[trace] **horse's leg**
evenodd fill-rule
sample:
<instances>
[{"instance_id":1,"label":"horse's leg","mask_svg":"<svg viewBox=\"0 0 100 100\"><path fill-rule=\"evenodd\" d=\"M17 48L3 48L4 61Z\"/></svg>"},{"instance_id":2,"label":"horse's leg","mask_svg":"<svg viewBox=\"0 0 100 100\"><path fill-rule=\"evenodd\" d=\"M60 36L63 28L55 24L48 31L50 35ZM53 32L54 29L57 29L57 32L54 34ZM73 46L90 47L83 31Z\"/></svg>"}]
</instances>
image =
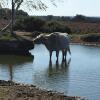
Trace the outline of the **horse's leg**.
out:
<instances>
[{"instance_id":1,"label":"horse's leg","mask_svg":"<svg viewBox=\"0 0 100 100\"><path fill-rule=\"evenodd\" d=\"M67 49L66 48L64 53L65 57L65 61L66 59L67 53Z\"/></svg>"},{"instance_id":2,"label":"horse's leg","mask_svg":"<svg viewBox=\"0 0 100 100\"><path fill-rule=\"evenodd\" d=\"M62 61L64 61L64 50L62 50Z\"/></svg>"},{"instance_id":3,"label":"horse's leg","mask_svg":"<svg viewBox=\"0 0 100 100\"><path fill-rule=\"evenodd\" d=\"M50 55L50 61L51 63L52 51L49 51Z\"/></svg>"},{"instance_id":4,"label":"horse's leg","mask_svg":"<svg viewBox=\"0 0 100 100\"><path fill-rule=\"evenodd\" d=\"M59 50L56 51L57 62L58 62L59 52Z\"/></svg>"}]
</instances>

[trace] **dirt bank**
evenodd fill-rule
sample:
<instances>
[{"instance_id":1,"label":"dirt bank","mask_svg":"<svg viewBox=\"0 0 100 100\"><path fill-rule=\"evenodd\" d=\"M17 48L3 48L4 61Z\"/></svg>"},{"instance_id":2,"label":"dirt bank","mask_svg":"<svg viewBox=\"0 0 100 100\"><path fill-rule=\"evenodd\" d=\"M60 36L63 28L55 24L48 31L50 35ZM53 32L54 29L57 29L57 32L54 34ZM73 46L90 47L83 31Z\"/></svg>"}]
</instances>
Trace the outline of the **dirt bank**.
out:
<instances>
[{"instance_id":1,"label":"dirt bank","mask_svg":"<svg viewBox=\"0 0 100 100\"><path fill-rule=\"evenodd\" d=\"M31 55L29 52L29 50L34 48L34 46L33 42L28 41L24 40L0 40L0 54L8 54L21 55Z\"/></svg>"},{"instance_id":2,"label":"dirt bank","mask_svg":"<svg viewBox=\"0 0 100 100\"><path fill-rule=\"evenodd\" d=\"M40 89L35 87L36 86L30 85L32 86L28 85L19 84L12 82L8 81L4 81L0 80L0 100L85 100L80 98L81 97L72 97L64 95L64 94L51 91L43 90Z\"/></svg>"}]
</instances>

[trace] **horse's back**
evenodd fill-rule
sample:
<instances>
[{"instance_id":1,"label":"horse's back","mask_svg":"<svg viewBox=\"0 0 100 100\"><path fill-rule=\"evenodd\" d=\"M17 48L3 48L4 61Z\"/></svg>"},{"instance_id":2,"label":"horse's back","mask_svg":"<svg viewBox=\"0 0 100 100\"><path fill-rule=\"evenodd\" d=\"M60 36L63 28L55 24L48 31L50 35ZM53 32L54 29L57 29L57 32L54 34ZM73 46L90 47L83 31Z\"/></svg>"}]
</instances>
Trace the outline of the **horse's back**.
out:
<instances>
[{"instance_id":1,"label":"horse's back","mask_svg":"<svg viewBox=\"0 0 100 100\"><path fill-rule=\"evenodd\" d=\"M59 49L59 50L68 48L69 44L68 34L66 33L55 32L51 34L51 41L53 46L54 44L55 48Z\"/></svg>"}]
</instances>

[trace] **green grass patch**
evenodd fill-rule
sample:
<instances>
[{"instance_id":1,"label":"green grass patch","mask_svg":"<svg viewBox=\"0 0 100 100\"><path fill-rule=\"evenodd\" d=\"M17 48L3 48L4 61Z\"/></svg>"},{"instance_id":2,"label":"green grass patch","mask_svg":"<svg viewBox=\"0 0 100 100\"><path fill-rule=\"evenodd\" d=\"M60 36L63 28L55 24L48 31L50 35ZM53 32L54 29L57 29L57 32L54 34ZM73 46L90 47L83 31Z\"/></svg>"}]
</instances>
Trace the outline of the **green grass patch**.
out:
<instances>
[{"instance_id":1,"label":"green grass patch","mask_svg":"<svg viewBox=\"0 0 100 100\"><path fill-rule=\"evenodd\" d=\"M0 40L15 40L15 39L10 32L6 32L2 34L0 34Z\"/></svg>"}]
</instances>

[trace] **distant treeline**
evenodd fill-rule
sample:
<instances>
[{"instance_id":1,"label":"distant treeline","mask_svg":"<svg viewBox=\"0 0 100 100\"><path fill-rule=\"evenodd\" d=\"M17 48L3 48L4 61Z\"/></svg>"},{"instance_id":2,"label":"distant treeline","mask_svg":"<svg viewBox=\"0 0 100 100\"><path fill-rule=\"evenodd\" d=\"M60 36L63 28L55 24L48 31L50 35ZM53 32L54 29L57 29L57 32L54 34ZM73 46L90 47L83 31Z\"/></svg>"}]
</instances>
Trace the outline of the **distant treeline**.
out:
<instances>
[{"instance_id":1,"label":"distant treeline","mask_svg":"<svg viewBox=\"0 0 100 100\"><path fill-rule=\"evenodd\" d=\"M29 16L28 13L21 10L17 10L19 11L16 11L16 16L15 20L16 19L14 27L14 30L26 31L30 31L30 32L34 31L38 31L45 32L47 33L56 31L72 33L77 34L82 34L86 33L84 34L91 33L100 33L100 17L88 17L83 15L69 16L54 16L50 15L46 16ZM7 19L8 23L11 18L11 10L7 8L3 8L5 9L0 9L0 22L1 20L0 26L6 25L3 23L5 19L6 21ZM3 21L2 23L2 20L3 18Z\"/></svg>"},{"instance_id":2,"label":"distant treeline","mask_svg":"<svg viewBox=\"0 0 100 100\"><path fill-rule=\"evenodd\" d=\"M95 23L100 22L100 17L88 17L83 15L69 16L55 16L49 15L47 16L35 16L37 17L44 20L48 20L46 21L51 20L64 21L78 22L81 22L79 21L84 22L92 22L90 23L97 22Z\"/></svg>"},{"instance_id":3,"label":"distant treeline","mask_svg":"<svg viewBox=\"0 0 100 100\"><path fill-rule=\"evenodd\" d=\"M88 17L83 15L69 16L58 16L49 15L45 16L33 16L36 17L40 19L42 19L48 21L52 20L59 21L78 21L91 22L100 22L100 17ZM3 8L1 9L0 10L0 18L10 19L11 15L11 10L7 8ZM17 18L19 16L29 16L27 12L24 12L23 10L20 10L16 11Z\"/></svg>"}]
</instances>

